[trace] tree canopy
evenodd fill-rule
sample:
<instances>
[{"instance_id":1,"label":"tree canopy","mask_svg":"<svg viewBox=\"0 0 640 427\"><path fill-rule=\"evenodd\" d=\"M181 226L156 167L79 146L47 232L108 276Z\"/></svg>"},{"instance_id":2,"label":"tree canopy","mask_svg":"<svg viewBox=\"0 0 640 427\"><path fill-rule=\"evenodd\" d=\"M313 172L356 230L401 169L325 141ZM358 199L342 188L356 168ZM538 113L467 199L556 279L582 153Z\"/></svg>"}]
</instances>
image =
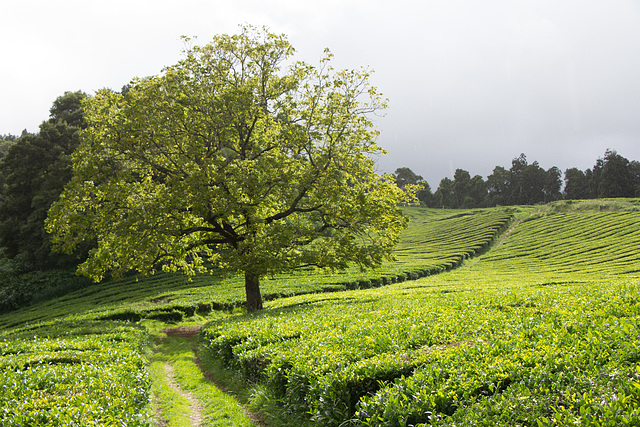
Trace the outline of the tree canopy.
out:
<instances>
[{"instance_id":1,"label":"tree canopy","mask_svg":"<svg viewBox=\"0 0 640 427\"><path fill-rule=\"evenodd\" d=\"M31 134L24 132L22 136L14 140L0 164L0 245L9 259L20 258L20 270L27 270L48 267L63 260L60 256L52 256L50 240L44 229L44 223L49 207L59 196L65 185L71 178L71 154L78 145L78 135L82 125L82 116L81 101L87 96L82 92L67 92L55 100L50 112L50 120L41 123L38 134Z\"/></svg>"},{"instance_id":2,"label":"tree canopy","mask_svg":"<svg viewBox=\"0 0 640 427\"><path fill-rule=\"evenodd\" d=\"M218 35L207 45L188 48L180 62L164 69L162 75L134 80L123 94L104 89L84 102L84 118L87 125L73 159L74 177L50 211L47 226L60 250L70 250L87 240L97 239L97 245L79 271L98 280L108 273L121 274L130 270L149 272L160 266L166 271L201 272L214 267L244 273L248 311L263 308L258 279L264 275L306 266L341 268L349 264L373 268L391 256L391 251L407 221L397 206L405 194L395 185L394 178L376 175L372 156L382 153L369 115L386 107L386 101L371 83L368 70L333 70L328 50L317 67L299 61L282 70L295 51L285 36L245 26L239 35Z\"/></svg>"}]
</instances>

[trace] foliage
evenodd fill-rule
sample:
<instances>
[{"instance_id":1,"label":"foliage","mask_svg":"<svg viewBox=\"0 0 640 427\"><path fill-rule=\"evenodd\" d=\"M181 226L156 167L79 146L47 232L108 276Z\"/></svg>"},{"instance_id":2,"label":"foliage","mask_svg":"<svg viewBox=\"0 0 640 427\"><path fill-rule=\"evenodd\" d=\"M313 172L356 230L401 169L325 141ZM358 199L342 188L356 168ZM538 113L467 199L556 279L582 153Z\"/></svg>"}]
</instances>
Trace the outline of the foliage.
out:
<instances>
[{"instance_id":1,"label":"foliage","mask_svg":"<svg viewBox=\"0 0 640 427\"><path fill-rule=\"evenodd\" d=\"M148 425L147 409L149 380L146 370L146 359L142 352L146 341L146 334L142 328L105 322L86 322L78 325L71 323L55 323L49 326L23 329L0 334L0 423L4 426L44 425L53 426L92 426L115 425L142 426Z\"/></svg>"},{"instance_id":2,"label":"foliage","mask_svg":"<svg viewBox=\"0 0 640 427\"><path fill-rule=\"evenodd\" d=\"M433 196L430 191L418 193L418 198L423 205L436 208L472 208L498 206L527 205L552 202L563 199L623 198L640 196L640 162L628 160L613 150L606 150L604 158L599 158L593 168L582 171L576 168L567 168L564 173L564 188L562 192L562 171L554 166L545 171L536 161L529 165L524 153L512 160L512 165L509 170L501 166L496 166L486 180L478 175L471 177L468 171L461 169L455 171L453 179L446 177L441 180ZM414 177L422 178L407 168L399 168L395 171L399 187L407 179ZM428 183L423 183L428 190Z\"/></svg>"},{"instance_id":3,"label":"foliage","mask_svg":"<svg viewBox=\"0 0 640 427\"><path fill-rule=\"evenodd\" d=\"M350 262L364 268L378 266L388 257L406 223L397 206L403 195L389 178L377 175L370 155L382 153L368 115L385 106L385 101L369 82L370 72L353 70L334 71L330 65L331 56L328 52L318 67L298 62L282 73L279 66L289 59L294 49L283 36L245 26L240 35L219 35L208 45L188 49L182 61L165 69L163 75L135 80L125 93L102 91L86 101L84 117L88 127L74 156L74 178L49 214L48 225L61 249L70 250L88 239L98 238L98 246L79 270L99 281L110 270L119 275L132 269L146 273L160 265L165 271L200 272L213 265L244 274L249 310L261 309L259 278L305 266L341 268Z\"/></svg>"},{"instance_id":4,"label":"foliage","mask_svg":"<svg viewBox=\"0 0 640 427\"><path fill-rule=\"evenodd\" d=\"M44 301L48 301L79 289L85 288L91 283L88 279L76 276L72 271L66 270L58 270L34 271L21 274L14 274L12 266L3 276L4 284L0 288L0 314L4 313Z\"/></svg>"},{"instance_id":5,"label":"foliage","mask_svg":"<svg viewBox=\"0 0 640 427\"><path fill-rule=\"evenodd\" d=\"M15 265L17 272L54 267L74 261L73 256L70 260L59 256L52 256L50 250L50 240L44 230L44 223L49 207L56 200L71 177L71 154L78 145L78 134L82 124L81 100L87 96L81 92L67 92L54 101L49 120L41 124L39 133L35 135L25 133L12 144L0 164L0 247L4 248L4 256L16 260Z\"/></svg>"},{"instance_id":6,"label":"foliage","mask_svg":"<svg viewBox=\"0 0 640 427\"><path fill-rule=\"evenodd\" d=\"M630 162L615 151L606 150L604 158L598 160L589 174L590 179L588 184L590 188L590 194L591 198L632 197L637 196L640 189L640 182L634 174Z\"/></svg>"},{"instance_id":7,"label":"foliage","mask_svg":"<svg viewBox=\"0 0 640 427\"><path fill-rule=\"evenodd\" d=\"M5 156L10 148L14 145L17 138L15 135L7 134L5 135L0 135L0 159Z\"/></svg>"}]
</instances>

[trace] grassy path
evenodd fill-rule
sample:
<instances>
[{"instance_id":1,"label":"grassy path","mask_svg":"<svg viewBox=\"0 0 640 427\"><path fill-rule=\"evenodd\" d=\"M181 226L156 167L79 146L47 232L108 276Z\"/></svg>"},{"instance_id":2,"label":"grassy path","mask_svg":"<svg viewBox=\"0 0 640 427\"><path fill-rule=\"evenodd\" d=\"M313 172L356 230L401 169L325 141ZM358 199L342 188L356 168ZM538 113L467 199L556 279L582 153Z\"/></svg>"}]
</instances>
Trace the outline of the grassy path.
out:
<instances>
[{"instance_id":1,"label":"grassy path","mask_svg":"<svg viewBox=\"0 0 640 427\"><path fill-rule=\"evenodd\" d=\"M151 358L150 371L152 382L152 391L157 427L202 427L206 426L219 427L228 427L237 426L256 427L260 424L252 420L243 407L234 397L222 391L204 375L193 349L193 343L201 326L191 326L164 329L151 334L154 340L154 353Z\"/></svg>"},{"instance_id":2,"label":"grassy path","mask_svg":"<svg viewBox=\"0 0 640 427\"><path fill-rule=\"evenodd\" d=\"M518 225L522 223L522 219L518 218L510 225L508 229L503 232L499 237L498 241L491 245L490 249L488 252L497 248L501 246L509 236L518 226ZM466 265L467 268L471 268L478 263L484 254L477 256L473 257Z\"/></svg>"}]
</instances>

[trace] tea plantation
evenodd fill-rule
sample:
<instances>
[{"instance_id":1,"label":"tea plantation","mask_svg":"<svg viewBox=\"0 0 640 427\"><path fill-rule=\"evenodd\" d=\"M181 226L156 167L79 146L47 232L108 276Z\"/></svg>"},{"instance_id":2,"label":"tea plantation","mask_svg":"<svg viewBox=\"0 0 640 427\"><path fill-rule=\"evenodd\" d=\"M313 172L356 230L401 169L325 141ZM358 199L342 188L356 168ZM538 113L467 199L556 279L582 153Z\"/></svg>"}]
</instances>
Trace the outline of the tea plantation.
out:
<instances>
[{"instance_id":1,"label":"tea plantation","mask_svg":"<svg viewBox=\"0 0 640 427\"><path fill-rule=\"evenodd\" d=\"M262 288L268 299L264 311L248 316L239 307L244 295L239 277L197 276L192 279L161 274L96 285L54 300L0 316L0 425L189 425L167 419L169 401L158 396L153 351L161 346L163 322L204 326L197 342L197 355L209 371L269 425L376 426L458 425L516 426L577 425L640 425L640 199L556 203L544 206L471 210L405 209L412 221L396 251L396 260L371 273L303 271L267 280ZM225 420L211 416L205 425L244 425L245 421Z\"/></svg>"}]
</instances>

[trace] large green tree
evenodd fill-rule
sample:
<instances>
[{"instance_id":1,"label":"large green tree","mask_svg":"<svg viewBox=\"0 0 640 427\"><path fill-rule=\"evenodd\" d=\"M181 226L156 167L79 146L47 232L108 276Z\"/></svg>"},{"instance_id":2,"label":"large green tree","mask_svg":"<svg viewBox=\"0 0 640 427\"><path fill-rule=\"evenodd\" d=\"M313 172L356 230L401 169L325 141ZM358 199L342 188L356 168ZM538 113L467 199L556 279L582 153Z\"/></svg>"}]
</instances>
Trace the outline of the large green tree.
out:
<instances>
[{"instance_id":1,"label":"large green tree","mask_svg":"<svg viewBox=\"0 0 640 427\"><path fill-rule=\"evenodd\" d=\"M208 44L187 49L182 60L158 76L134 80L124 93L102 90L84 104L87 127L74 158L74 177L50 212L47 224L61 250L71 250L86 239L97 239L97 245L79 271L99 281L109 270L116 275L133 269L144 273L160 266L165 270L192 273L220 267L244 274L248 312L263 308L259 285L261 276L305 266L340 268L350 264L373 268L391 256L392 249L407 221L397 206L403 194L390 177L376 175L372 157L384 151L375 143L377 133L368 117L387 103L370 83L367 70L333 70L328 50L318 66L295 62L284 71L281 66L295 52L285 36L245 26L239 35L218 35Z\"/></svg>"}]
</instances>

